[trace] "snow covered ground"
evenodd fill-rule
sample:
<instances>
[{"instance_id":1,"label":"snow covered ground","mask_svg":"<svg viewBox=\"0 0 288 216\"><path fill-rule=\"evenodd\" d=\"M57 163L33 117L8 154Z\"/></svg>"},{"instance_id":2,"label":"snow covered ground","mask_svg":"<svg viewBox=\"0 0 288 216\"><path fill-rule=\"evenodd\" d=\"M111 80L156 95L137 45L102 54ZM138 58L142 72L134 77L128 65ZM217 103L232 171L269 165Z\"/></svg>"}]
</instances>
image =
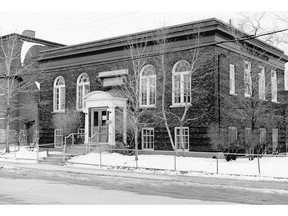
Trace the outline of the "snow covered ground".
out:
<instances>
[{"instance_id":1,"label":"snow covered ground","mask_svg":"<svg viewBox=\"0 0 288 216\"><path fill-rule=\"evenodd\" d=\"M138 168L145 168L143 169L138 169L137 172L154 172L166 174L177 174L182 173L179 171L184 171L186 175L204 175L208 176L211 174L215 175L217 172L217 160L212 158L186 157L175 157L171 155L139 155ZM259 170L257 158L250 162L247 158L241 157L234 161L227 162L225 159L218 159L218 169L219 177L229 177L228 175L234 174L234 178L243 178L243 176L250 179L250 176L260 176L267 179L276 178L280 179L283 178L288 178L288 157L263 157L259 159L260 169L260 175L259 174ZM99 153L90 153L86 155L78 156L74 157L67 161L69 166L99 168L100 160L103 169L112 169L108 166L119 167L125 167L126 170L130 167L134 169L136 166L135 156L122 155L117 153L102 152L101 157ZM10 153L5 153L5 150L0 150L0 161L14 161L26 163L36 163L37 155L36 148L32 151L22 146L19 151L15 151ZM39 152L39 158L46 157L47 155L46 151L42 152ZM175 170L175 164L176 166L176 173Z\"/></svg>"},{"instance_id":2,"label":"snow covered ground","mask_svg":"<svg viewBox=\"0 0 288 216\"><path fill-rule=\"evenodd\" d=\"M259 176L259 170L257 158L251 161L244 157L242 158L237 158L237 160L228 162L224 159L218 159L218 174L224 174L244 175L253 176ZM191 171L203 173L217 173L217 160L212 158L183 157L176 157L176 171ZM260 169L260 173L262 177L288 178L288 157L263 157L259 159ZM170 170L174 170L175 165L174 162L174 156L166 155L139 155L138 168L149 168ZM135 156L130 156L105 152L101 154L101 165L114 166L136 167ZM67 161L74 166L83 166L83 164L100 165L100 153L90 153L90 154L74 157Z\"/></svg>"},{"instance_id":3,"label":"snow covered ground","mask_svg":"<svg viewBox=\"0 0 288 216\"><path fill-rule=\"evenodd\" d=\"M5 153L5 149L1 149L0 152L0 161L13 161L17 160L17 162L30 163L36 163L37 157L37 152L36 148L32 149L28 149L27 147L22 147L24 146L18 147L10 147L10 153ZM39 158L46 157L47 155L46 151L42 152L39 152ZM19 152L18 150L19 147ZM14 148L16 149L13 149Z\"/></svg>"}]
</instances>

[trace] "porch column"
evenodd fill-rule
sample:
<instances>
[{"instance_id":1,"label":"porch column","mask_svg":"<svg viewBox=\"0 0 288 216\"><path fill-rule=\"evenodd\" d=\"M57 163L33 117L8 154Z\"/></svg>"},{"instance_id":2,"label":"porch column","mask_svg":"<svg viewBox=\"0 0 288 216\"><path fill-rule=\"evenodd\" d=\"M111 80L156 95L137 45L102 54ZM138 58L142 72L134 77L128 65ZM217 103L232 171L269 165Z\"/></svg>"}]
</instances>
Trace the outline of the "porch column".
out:
<instances>
[{"instance_id":1,"label":"porch column","mask_svg":"<svg viewBox=\"0 0 288 216\"><path fill-rule=\"evenodd\" d=\"M88 109L84 112L85 114L85 136L84 143L89 143L89 109Z\"/></svg>"},{"instance_id":2,"label":"porch column","mask_svg":"<svg viewBox=\"0 0 288 216\"><path fill-rule=\"evenodd\" d=\"M126 144L127 144L127 114L126 101L123 107L123 143Z\"/></svg>"},{"instance_id":3,"label":"porch column","mask_svg":"<svg viewBox=\"0 0 288 216\"><path fill-rule=\"evenodd\" d=\"M109 106L109 110L108 108L109 114L109 144L112 145L116 145L115 138L115 106Z\"/></svg>"}]
</instances>

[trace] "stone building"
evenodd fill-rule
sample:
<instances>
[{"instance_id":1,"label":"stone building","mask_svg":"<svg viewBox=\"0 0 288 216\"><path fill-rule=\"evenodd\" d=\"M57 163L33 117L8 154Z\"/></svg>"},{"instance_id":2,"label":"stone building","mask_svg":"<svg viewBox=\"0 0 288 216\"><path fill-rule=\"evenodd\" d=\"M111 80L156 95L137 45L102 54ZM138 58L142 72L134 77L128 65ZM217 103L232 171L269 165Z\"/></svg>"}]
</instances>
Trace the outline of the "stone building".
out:
<instances>
[{"instance_id":1,"label":"stone building","mask_svg":"<svg viewBox=\"0 0 288 216\"><path fill-rule=\"evenodd\" d=\"M285 135L286 127L283 121L286 112L280 112L285 105L285 100L280 96L284 89L284 65L288 59L282 50L267 44L257 38L253 38L241 31L217 19L209 19L189 23L127 35L47 50L42 52L43 56L40 64L45 66L45 81L41 86L41 97L51 102L40 110L40 120L41 128L40 143L54 143L56 137L62 137L62 128L53 128L52 118L55 114L64 113L68 106L68 98L76 103L72 106L83 115L83 121L79 131L85 132L85 142L95 142L114 146L119 136L124 143L129 143L129 123L123 118L121 133L117 128L118 116L116 107L122 107L124 117L128 114L123 108L129 101L128 97L115 93L112 88L123 85L125 80L131 73L135 73L132 61L138 58L146 59L141 70L139 80L141 86L139 95L140 105L145 111L141 119L141 126L139 140L139 148L147 150L172 150L168 134L163 122L156 115L161 109L160 93L163 89L161 83L163 79L163 64L161 64L161 56L165 58L164 66L167 73L167 83L165 95L165 109L169 114L168 124L177 148L192 151L210 151L214 149L208 134L209 129L212 123L226 129L230 143L236 140L243 134L248 133L251 126L248 119L232 118L228 116L224 98L236 98L241 95L251 99L252 90L247 90L252 83L253 74L262 73L261 83L257 88L263 97L263 106L268 106L273 110L279 110L279 121L270 125L256 122L253 128L261 131L261 139L271 139L275 146L285 150ZM143 56L132 56L128 53L138 47L146 47L147 53ZM184 124L180 127L178 119L182 116L187 104L189 107ZM165 38L165 53L159 52L159 39ZM197 49L197 61L192 60ZM183 136L184 146L180 145L181 136ZM188 72L194 67L193 75ZM131 40L133 45L131 50Z\"/></svg>"},{"instance_id":2,"label":"stone building","mask_svg":"<svg viewBox=\"0 0 288 216\"><path fill-rule=\"evenodd\" d=\"M83 117L77 132L85 133L85 143L92 142L113 147L119 142L126 144L132 143L131 126L128 107L132 102L121 90L131 75L139 73L138 81L139 91L138 95L141 117L140 116L139 148L145 150L172 150L168 132L161 117L162 101L168 118L167 122L177 149L189 151L208 151L215 150L215 146L209 136L211 125L216 125L220 128L225 129L228 142L232 143L255 129L259 132L259 140L266 140L273 143L273 148L285 149L286 130L285 119L286 114L285 110L284 83L284 66L288 59L283 51L245 33L217 19L212 18L184 24L127 35L68 46L61 46L41 51L41 59L38 66L45 70L37 80L41 85L39 100L46 102L39 105L40 144L53 143L57 147L61 147L63 138L63 128L55 128L52 120L54 115L63 115L71 108L75 109ZM261 107L265 107L265 112L277 112L277 120L268 120L251 122L249 118L239 117L240 113L248 113L242 105L256 97L261 98ZM228 105L233 103L243 95L245 101L232 109ZM141 63L136 71L134 64L138 59ZM186 108L187 112L183 121L180 120ZM163 81L164 77L167 85L163 88ZM140 54L136 50L146 50ZM164 100L161 99L165 88ZM233 114L233 110L242 112ZM255 73L258 78L254 81Z\"/></svg>"},{"instance_id":3,"label":"stone building","mask_svg":"<svg viewBox=\"0 0 288 216\"><path fill-rule=\"evenodd\" d=\"M38 61L40 57L40 51L51 48L63 46L62 44L47 41L35 38L35 32L30 30L25 30L21 35L16 33L5 35L0 37L0 99L0 144L2 145L6 143L7 123L9 121L9 132L10 130L9 142L15 144L26 144L32 142L37 132L37 128L36 126L38 109L37 104L37 95L40 95L35 90L37 89L34 78L37 73L33 73L38 67ZM10 117L8 121L7 115L8 111ZM9 93L10 97L6 97Z\"/></svg>"}]
</instances>

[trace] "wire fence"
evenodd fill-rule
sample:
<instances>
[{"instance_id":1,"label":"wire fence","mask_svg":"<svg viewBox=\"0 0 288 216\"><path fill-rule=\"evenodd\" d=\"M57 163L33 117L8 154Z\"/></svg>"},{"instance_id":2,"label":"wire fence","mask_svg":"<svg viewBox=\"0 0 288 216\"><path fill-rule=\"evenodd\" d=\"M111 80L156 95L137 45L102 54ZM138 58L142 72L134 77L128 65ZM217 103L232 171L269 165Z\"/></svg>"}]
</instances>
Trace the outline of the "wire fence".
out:
<instances>
[{"instance_id":1,"label":"wire fence","mask_svg":"<svg viewBox=\"0 0 288 216\"><path fill-rule=\"evenodd\" d=\"M55 150L53 142L48 144L32 145L21 146L17 145L9 145L9 155L5 151L1 151L0 158L23 160L38 162L49 155L52 152L58 151L58 154L63 154L62 160L63 164L73 164L93 166L104 167L112 167L126 169L140 169L170 171L185 173L192 172L198 172L214 174L225 174L248 175L279 177L288 178L288 165L286 168L286 153L280 155L266 154L250 154L214 152L196 152L180 151L176 153L173 151L164 151L156 150L152 151L138 150L137 155L134 149L120 148L116 148L108 145L105 147L95 143L91 143L76 145L72 148L65 145L61 148ZM23 146L30 155L21 155L19 151ZM84 160L79 157L73 157L67 161L67 155L74 156L86 155ZM135 155L139 157L136 159Z\"/></svg>"},{"instance_id":2,"label":"wire fence","mask_svg":"<svg viewBox=\"0 0 288 216\"><path fill-rule=\"evenodd\" d=\"M270 171L280 169L276 162L273 169L273 161L265 159L275 157L282 158L286 157L286 154L280 155L246 154L214 152L187 152L181 151L176 153L172 151L148 151L138 150L138 161L135 157L135 150L129 149L110 148L105 149L101 148L96 148L90 153L95 153L88 156L85 162L73 158L64 164L70 164L87 165L103 167L116 167L139 169L143 169L166 170L184 172L202 172L216 174L238 174L262 176L262 171L265 176L270 175ZM278 173L277 176L288 177L288 171L284 170L284 174ZM231 156L232 160L226 160Z\"/></svg>"}]
</instances>

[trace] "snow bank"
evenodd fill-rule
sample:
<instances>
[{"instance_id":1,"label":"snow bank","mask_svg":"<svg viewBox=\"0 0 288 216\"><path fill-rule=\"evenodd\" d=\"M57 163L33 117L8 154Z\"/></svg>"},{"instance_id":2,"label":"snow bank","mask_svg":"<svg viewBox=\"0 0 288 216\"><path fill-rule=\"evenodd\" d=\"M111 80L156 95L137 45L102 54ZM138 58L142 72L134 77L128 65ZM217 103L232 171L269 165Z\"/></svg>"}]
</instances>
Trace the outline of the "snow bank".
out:
<instances>
[{"instance_id":1,"label":"snow bank","mask_svg":"<svg viewBox=\"0 0 288 216\"><path fill-rule=\"evenodd\" d=\"M174 171L176 165L176 171L182 171L186 173L193 171L194 172L210 174L217 173L217 160L212 158L177 157L175 166L175 157L170 155L139 155L138 168L163 169L167 173L168 169ZM68 164L72 164L75 166L80 166L84 164L91 165L100 165L101 160L101 165L110 166L121 166L135 168L136 166L135 156L130 156L113 153L103 152L100 159L100 153L90 153L85 155L74 157L68 160ZM238 158L237 160L228 162L224 159L218 159L218 173L221 175L238 175L255 176L259 176L259 174L257 158L251 161L246 158ZM288 166L286 166L288 159L287 157L263 157L259 159L260 165L260 173L262 177L281 178L288 178Z\"/></svg>"},{"instance_id":2,"label":"snow bank","mask_svg":"<svg viewBox=\"0 0 288 216\"><path fill-rule=\"evenodd\" d=\"M17 162L25 162L27 163L36 162L37 156L37 152L36 148L29 150L25 147L21 146L21 147L17 147L17 149L11 149L10 147L10 153L5 153L5 149L3 149L1 150L0 161L13 161L17 160ZM46 157L47 155L46 151L42 152L39 152L39 158ZM18 149L19 148L19 151L17 151Z\"/></svg>"}]
</instances>

